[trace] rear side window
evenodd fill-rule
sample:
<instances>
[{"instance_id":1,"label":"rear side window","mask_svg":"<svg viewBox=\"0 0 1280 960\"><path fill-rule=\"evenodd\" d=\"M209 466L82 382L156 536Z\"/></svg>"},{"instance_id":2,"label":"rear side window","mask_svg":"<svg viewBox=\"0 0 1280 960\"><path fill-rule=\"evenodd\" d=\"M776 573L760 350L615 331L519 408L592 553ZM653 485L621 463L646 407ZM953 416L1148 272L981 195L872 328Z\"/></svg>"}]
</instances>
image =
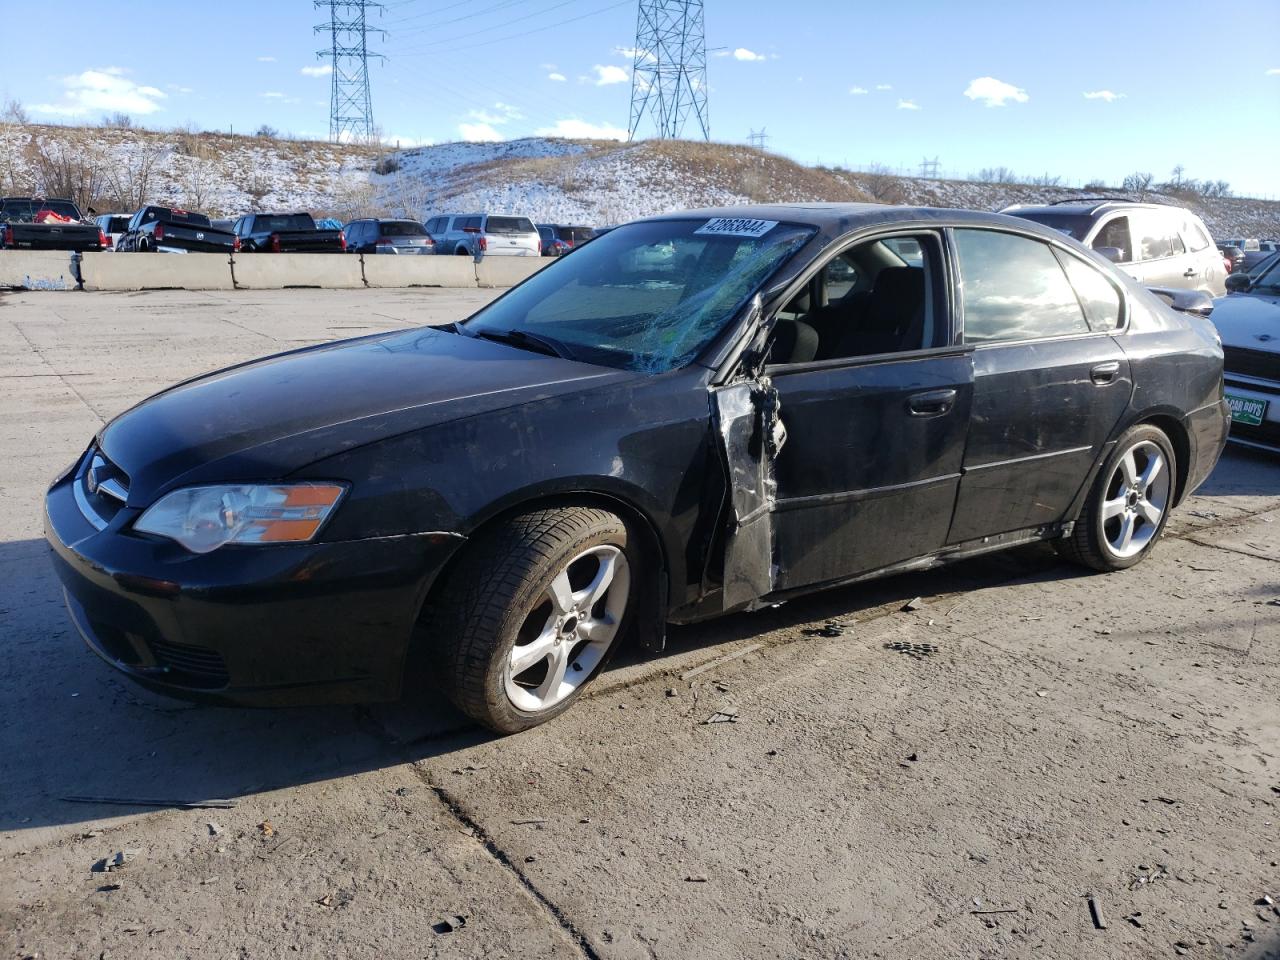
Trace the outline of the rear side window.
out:
<instances>
[{"instance_id":1,"label":"rear side window","mask_svg":"<svg viewBox=\"0 0 1280 960\"><path fill-rule=\"evenodd\" d=\"M1129 221L1129 217L1118 217L1107 222L1101 229L1091 244L1094 250L1106 247L1121 249L1121 262L1130 262L1134 260Z\"/></svg>"},{"instance_id":2,"label":"rear side window","mask_svg":"<svg viewBox=\"0 0 1280 960\"><path fill-rule=\"evenodd\" d=\"M487 218L486 229L488 233L508 234L537 233L536 229L531 221L527 218L491 216Z\"/></svg>"},{"instance_id":3,"label":"rear side window","mask_svg":"<svg viewBox=\"0 0 1280 960\"><path fill-rule=\"evenodd\" d=\"M969 343L1024 340L1087 333L1089 328L1079 301L1052 249L1041 241L993 231L959 229L954 232L962 281L961 286L964 315L964 342Z\"/></svg>"},{"instance_id":4,"label":"rear side window","mask_svg":"<svg viewBox=\"0 0 1280 960\"><path fill-rule=\"evenodd\" d=\"M1207 234L1200 224L1193 219L1187 218L1183 224L1182 232L1192 252L1197 252L1211 246L1211 242Z\"/></svg>"},{"instance_id":5,"label":"rear side window","mask_svg":"<svg viewBox=\"0 0 1280 960\"><path fill-rule=\"evenodd\" d=\"M456 218L454 228L458 230L472 230L479 231L482 219L478 216L468 217Z\"/></svg>"},{"instance_id":6,"label":"rear side window","mask_svg":"<svg viewBox=\"0 0 1280 960\"><path fill-rule=\"evenodd\" d=\"M1115 330L1119 327L1121 320L1121 299L1119 291L1098 269L1073 256L1059 251L1058 255L1070 282L1084 310L1090 329L1096 332Z\"/></svg>"}]
</instances>

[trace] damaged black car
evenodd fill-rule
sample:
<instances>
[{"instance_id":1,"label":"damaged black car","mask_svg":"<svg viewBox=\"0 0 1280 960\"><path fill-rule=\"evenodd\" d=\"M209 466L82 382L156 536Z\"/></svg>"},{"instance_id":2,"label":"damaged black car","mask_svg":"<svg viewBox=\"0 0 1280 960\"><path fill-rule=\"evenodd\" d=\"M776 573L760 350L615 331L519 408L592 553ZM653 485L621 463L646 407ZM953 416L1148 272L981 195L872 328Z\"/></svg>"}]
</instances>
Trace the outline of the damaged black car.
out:
<instances>
[{"instance_id":1,"label":"damaged black car","mask_svg":"<svg viewBox=\"0 0 1280 960\"><path fill-rule=\"evenodd\" d=\"M456 325L382 334L296 350L195 378L151 397L107 424L46 495L46 531L73 621L91 649L140 684L175 695L228 703L271 705L447 695L467 714L498 732L520 731L565 711L627 640L660 650L667 622L688 622L890 572L917 569L1031 541L1050 540L1066 558L1102 572L1125 569L1151 552L1173 509L1209 475L1228 434L1220 341L1208 320L1175 311L1068 236L1019 218L959 211L847 204L743 207L677 213L624 225L592 240Z\"/></svg>"}]
</instances>

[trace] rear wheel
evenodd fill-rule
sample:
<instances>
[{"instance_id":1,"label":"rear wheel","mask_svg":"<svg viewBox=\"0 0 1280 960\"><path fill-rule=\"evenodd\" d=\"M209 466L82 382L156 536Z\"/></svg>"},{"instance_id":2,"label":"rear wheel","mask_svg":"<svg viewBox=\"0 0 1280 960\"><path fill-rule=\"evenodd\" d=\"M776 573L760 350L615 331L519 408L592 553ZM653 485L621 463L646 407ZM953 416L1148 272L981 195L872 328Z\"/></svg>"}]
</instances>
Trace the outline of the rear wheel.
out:
<instances>
[{"instance_id":1,"label":"rear wheel","mask_svg":"<svg viewBox=\"0 0 1280 960\"><path fill-rule=\"evenodd\" d=\"M628 624L633 603L633 559L625 523L613 513L590 507L567 507L537 511L515 517L470 547L442 586L435 612L427 625L435 652L436 673L450 698L467 715L499 733L513 733L540 724L565 711L607 663Z\"/></svg>"},{"instance_id":2,"label":"rear wheel","mask_svg":"<svg viewBox=\"0 0 1280 960\"><path fill-rule=\"evenodd\" d=\"M1085 507L1071 535L1055 542L1059 553L1066 559L1102 571L1121 570L1137 564L1150 552L1163 532L1173 502L1176 464L1173 448L1164 432L1147 424L1129 429L1122 437L1100 471Z\"/></svg>"}]
</instances>

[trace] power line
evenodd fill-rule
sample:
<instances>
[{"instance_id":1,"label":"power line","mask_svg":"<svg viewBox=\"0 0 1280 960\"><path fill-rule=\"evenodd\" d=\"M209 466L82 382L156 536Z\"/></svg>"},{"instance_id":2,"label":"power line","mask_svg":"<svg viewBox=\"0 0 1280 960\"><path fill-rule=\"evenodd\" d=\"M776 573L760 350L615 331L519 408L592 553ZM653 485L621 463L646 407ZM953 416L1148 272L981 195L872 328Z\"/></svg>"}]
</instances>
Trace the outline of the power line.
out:
<instances>
[{"instance_id":1,"label":"power line","mask_svg":"<svg viewBox=\"0 0 1280 960\"><path fill-rule=\"evenodd\" d=\"M606 6L580 15L559 20L547 25L526 30L518 34L513 34L451 48L452 52L470 50L528 36L602 14L629 4L634 0L621 0ZM428 43L416 48L394 51L397 55L421 52L450 44L456 37ZM508 21L504 26L513 21Z\"/></svg>"},{"instance_id":2,"label":"power line","mask_svg":"<svg viewBox=\"0 0 1280 960\"><path fill-rule=\"evenodd\" d=\"M312 0L316 9L329 9L329 22L314 26L315 33L329 33L331 48L317 52L317 58L331 60L331 84L330 141L372 140L374 129L368 71L368 58L386 59L380 54L371 54L368 49L368 33L379 33L385 38L385 31L368 28L366 15L370 9L382 13L383 5L375 0Z\"/></svg>"},{"instance_id":3,"label":"power line","mask_svg":"<svg viewBox=\"0 0 1280 960\"><path fill-rule=\"evenodd\" d=\"M637 21L628 140L634 139L646 114L654 121L660 139L680 138L687 118L693 114L704 140L710 140L707 98L705 30L703 0L640 0Z\"/></svg>"}]
</instances>

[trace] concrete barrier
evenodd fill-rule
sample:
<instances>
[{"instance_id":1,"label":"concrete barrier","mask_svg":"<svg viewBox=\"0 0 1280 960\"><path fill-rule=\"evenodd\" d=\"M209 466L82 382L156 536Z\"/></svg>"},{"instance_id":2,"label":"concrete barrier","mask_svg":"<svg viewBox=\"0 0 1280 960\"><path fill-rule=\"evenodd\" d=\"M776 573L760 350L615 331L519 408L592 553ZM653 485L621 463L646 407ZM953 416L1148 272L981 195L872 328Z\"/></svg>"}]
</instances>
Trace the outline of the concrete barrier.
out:
<instances>
[{"instance_id":1,"label":"concrete barrier","mask_svg":"<svg viewBox=\"0 0 1280 960\"><path fill-rule=\"evenodd\" d=\"M474 264L477 284L481 287L511 287L526 279L553 262L553 258L535 257L486 257Z\"/></svg>"},{"instance_id":2,"label":"concrete barrier","mask_svg":"<svg viewBox=\"0 0 1280 960\"><path fill-rule=\"evenodd\" d=\"M279 253L250 253L234 255L232 268L236 289L279 289L289 287L360 288L365 286L359 256L351 254Z\"/></svg>"},{"instance_id":3,"label":"concrete barrier","mask_svg":"<svg viewBox=\"0 0 1280 960\"><path fill-rule=\"evenodd\" d=\"M415 255L409 256L368 254L363 256L364 279L368 286L377 288L423 286L459 288L475 288L478 284L473 260L464 257L437 255Z\"/></svg>"},{"instance_id":4,"label":"concrete barrier","mask_svg":"<svg viewBox=\"0 0 1280 960\"><path fill-rule=\"evenodd\" d=\"M0 287L14 287L35 290L74 290L77 286L77 279L72 267L72 254L68 251L49 251L3 250L0 254Z\"/></svg>"},{"instance_id":5,"label":"concrete barrier","mask_svg":"<svg viewBox=\"0 0 1280 960\"><path fill-rule=\"evenodd\" d=\"M86 290L134 290L157 289L234 290L229 257L225 254L201 253L185 254L96 252L84 254L81 263L81 275Z\"/></svg>"}]
</instances>

